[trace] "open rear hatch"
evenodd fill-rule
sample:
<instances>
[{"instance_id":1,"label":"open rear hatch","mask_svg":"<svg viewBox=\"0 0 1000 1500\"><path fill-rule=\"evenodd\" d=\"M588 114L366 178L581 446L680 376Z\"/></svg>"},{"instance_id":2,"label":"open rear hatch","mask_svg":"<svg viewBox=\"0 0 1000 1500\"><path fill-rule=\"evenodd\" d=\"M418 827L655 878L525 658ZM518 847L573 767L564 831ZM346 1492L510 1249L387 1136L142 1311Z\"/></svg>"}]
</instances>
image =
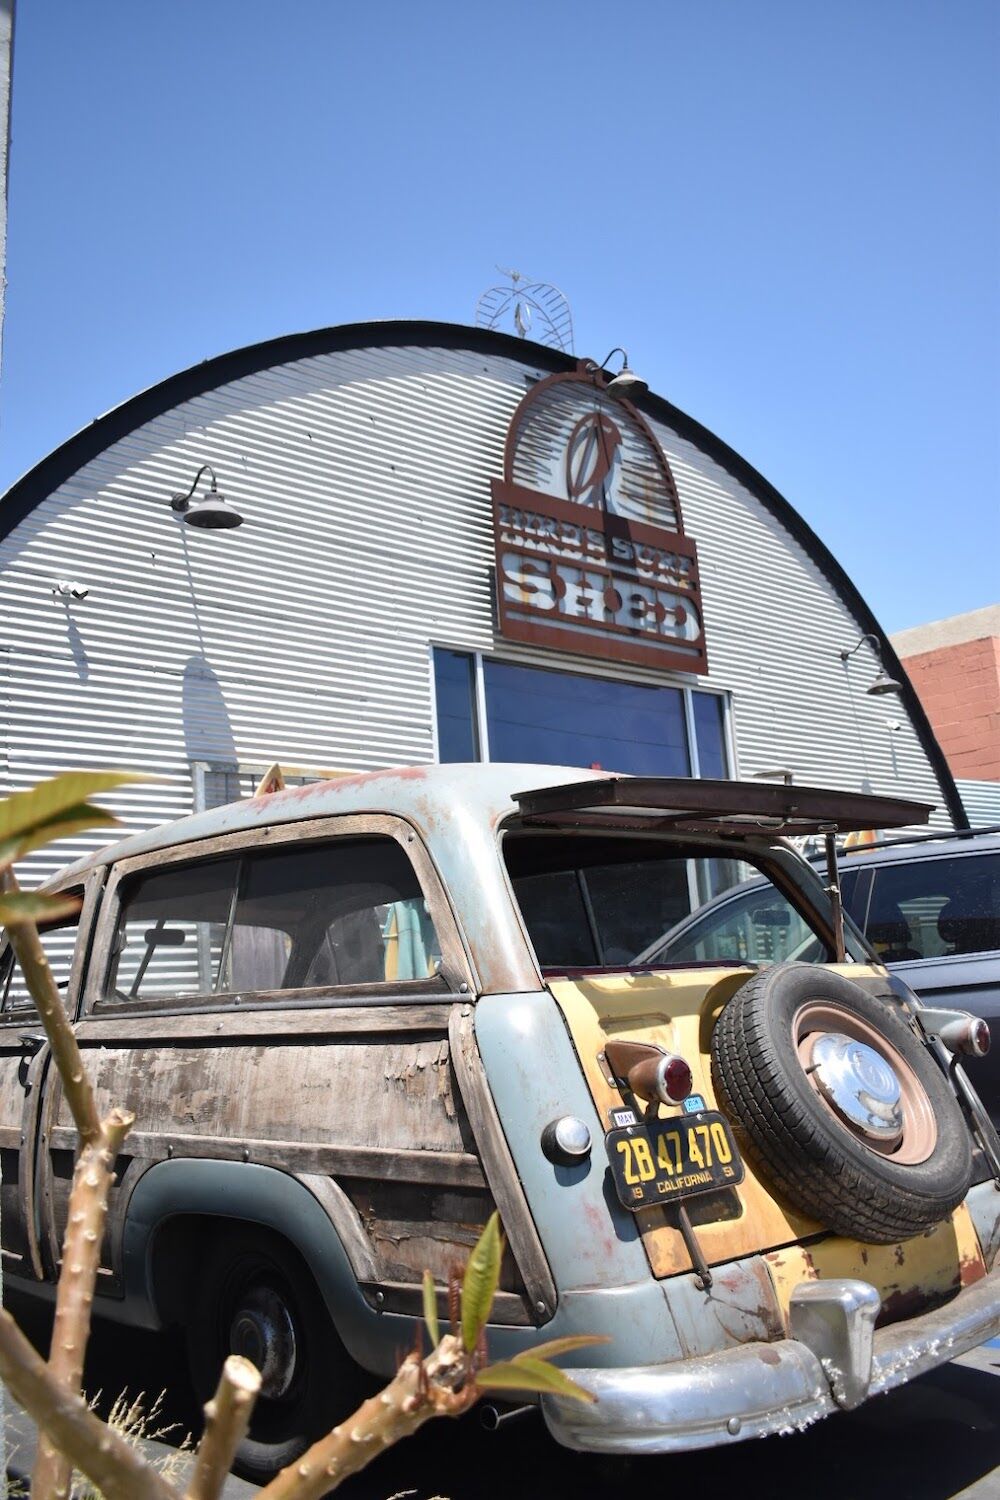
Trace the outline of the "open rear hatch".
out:
<instances>
[{"instance_id":1,"label":"open rear hatch","mask_svg":"<svg viewBox=\"0 0 1000 1500\"><path fill-rule=\"evenodd\" d=\"M825 835L925 823L931 807L909 801L786 785L663 778L593 777L518 794L518 831L553 834L535 843L544 875L559 869L554 851L563 838L591 860L600 834L611 851L626 849L628 834L670 836L668 846L749 861L761 869L759 850L778 835ZM540 951L547 940L522 898L522 906L549 988L563 1014L605 1131L621 1130L629 1107L606 1056L609 1042L644 1043L685 1059L692 1072L691 1096L682 1105L659 1107L659 1116L677 1125L662 1128L652 1147L679 1167L690 1124L699 1121L702 1159L710 1155L712 1113L719 1110L711 1072L710 1042L715 1023L724 1005L761 965L761 960L741 962L739 952L697 960L689 941L684 963L615 965L593 930L596 962L559 963L556 951ZM803 1215L738 1156L728 1185L713 1159L683 1180L692 1186L659 1206L642 1193L642 1164L613 1136L608 1147L622 1151L643 1204L636 1217L653 1273L660 1278L765 1252L778 1288L820 1275L861 1275L877 1281L885 1303L909 1294L914 1284L914 1249L871 1248L830 1235L824 1225ZM980 1258L973 1228L964 1207L923 1241L919 1254L919 1279L926 1292L943 1296L958 1286L963 1261ZM874 974L857 946L852 963L837 964L832 901L827 911L812 911L813 929L828 951L814 956L850 979ZM592 929L600 922L595 881L589 893L583 879L581 909ZM802 892L787 891L797 922L802 910ZM513 869L532 869L523 843ZM722 1133L717 1131L716 1159L729 1152ZM762 961L777 962L796 955L776 950ZM744 884L749 896L766 882L759 877ZM709 899L707 907L725 905L726 892ZM697 898L697 881L691 879L692 905Z\"/></svg>"}]
</instances>

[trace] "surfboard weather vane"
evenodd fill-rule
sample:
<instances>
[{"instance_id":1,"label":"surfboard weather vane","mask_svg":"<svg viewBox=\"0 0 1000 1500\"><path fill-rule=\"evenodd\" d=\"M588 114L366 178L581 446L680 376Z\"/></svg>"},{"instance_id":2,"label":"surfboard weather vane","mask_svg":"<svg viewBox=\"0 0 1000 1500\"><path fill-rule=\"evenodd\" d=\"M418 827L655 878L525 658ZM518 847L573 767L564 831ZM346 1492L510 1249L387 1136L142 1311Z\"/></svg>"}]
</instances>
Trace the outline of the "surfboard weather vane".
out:
<instances>
[{"instance_id":1,"label":"surfboard weather vane","mask_svg":"<svg viewBox=\"0 0 1000 1500\"><path fill-rule=\"evenodd\" d=\"M475 326L502 331L506 329L523 338L531 337L538 342L566 353L573 353L573 330L571 310L566 296L552 284L528 280L519 271L496 267L509 280L508 284L490 287L478 300L475 312Z\"/></svg>"}]
</instances>

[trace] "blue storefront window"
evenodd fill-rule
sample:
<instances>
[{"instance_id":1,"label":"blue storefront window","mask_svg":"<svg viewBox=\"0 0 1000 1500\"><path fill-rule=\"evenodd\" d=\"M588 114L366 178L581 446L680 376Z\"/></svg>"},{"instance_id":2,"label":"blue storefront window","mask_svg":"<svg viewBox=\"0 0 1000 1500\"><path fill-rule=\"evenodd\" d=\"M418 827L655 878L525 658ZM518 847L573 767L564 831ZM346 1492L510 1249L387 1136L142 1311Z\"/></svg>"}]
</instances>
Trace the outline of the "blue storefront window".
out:
<instances>
[{"instance_id":1,"label":"blue storefront window","mask_svg":"<svg viewBox=\"0 0 1000 1500\"><path fill-rule=\"evenodd\" d=\"M636 774L691 775L691 766L686 740L683 698L680 689L643 686L519 666L488 660L484 665L488 740L491 761L521 761L591 767Z\"/></svg>"},{"instance_id":2,"label":"blue storefront window","mask_svg":"<svg viewBox=\"0 0 1000 1500\"><path fill-rule=\"evenodd\" d=\"M700 777L723 779L729 775L726 749L723 699L717 695L694 691L692 695L693 713Z\"/></svg>"},{"instance_id":3,"label":"blue storefront window","mask_svg":"<svg viewBox=\"0 0 1000 1500\"><path fill-rule=\"evenodd\" d=\"M475 655L435 647L434 668L440 762L453 762L481 758L480 739L485 738L489 761L524 762L591 767L639 775L691 776L695 770L688 735L684 689L641 685L484 659L481 666L486 713L485 737L478 732ZM720 696L691 690L694 733L701 776L725 777L728 773L725 745L725 704Z\"/></svg>"},{"instance_id":4,"label":"blue storefront window","mask_svg":"<svg viewBox=\"0 0 1000 1500\"><path fill-rule=\"evenodd\" d=\"M480 758L476 728L477 718L475 710L475 661L470 654L436 648L433 652L439 760L443 763L474 761Z\"/></svg>"}]
</instances>

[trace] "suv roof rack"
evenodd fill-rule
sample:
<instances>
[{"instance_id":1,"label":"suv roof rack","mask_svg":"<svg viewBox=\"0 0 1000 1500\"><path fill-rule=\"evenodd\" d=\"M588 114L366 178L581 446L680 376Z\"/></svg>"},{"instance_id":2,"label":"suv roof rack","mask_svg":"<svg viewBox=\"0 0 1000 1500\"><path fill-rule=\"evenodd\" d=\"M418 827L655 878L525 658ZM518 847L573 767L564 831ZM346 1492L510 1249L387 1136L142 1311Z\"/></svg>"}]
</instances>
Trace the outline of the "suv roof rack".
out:
<instances>
[{"instance_id":1,"label":"suv roof rack","mask_svg":"<svg viewBox=\"0 0 1000 1500\"><path fill-rule=\"evenodd\" d=\"M1000 833L1000 823L978 828L951 830L941 830L929 833L906 835L884 839L879 839L871 843L854 845L849 849L840 850L840 854L851 854L869 852L883 848L945 840L968 839L983 835Z\"/></svg>"}]
</instances>

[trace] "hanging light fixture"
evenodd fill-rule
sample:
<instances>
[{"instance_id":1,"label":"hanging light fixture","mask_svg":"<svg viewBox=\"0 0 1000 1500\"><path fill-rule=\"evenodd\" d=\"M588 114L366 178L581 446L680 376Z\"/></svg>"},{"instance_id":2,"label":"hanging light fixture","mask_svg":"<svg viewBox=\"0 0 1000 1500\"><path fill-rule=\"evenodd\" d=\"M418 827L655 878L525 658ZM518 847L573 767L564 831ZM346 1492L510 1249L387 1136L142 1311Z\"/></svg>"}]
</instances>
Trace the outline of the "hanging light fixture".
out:
<instances>
[{"instance_id":1,"label":"hanging light fixture","mask_svg":"<svg viewBox=\"0 0 1000 1500\"><path fill-rule=\"evenodd\" d=\"M900 694L904 691L902 684L890 676L883 663L881 642L876 635L869 633L862 635L852 648L839 651L840 660L845 663L860 647L865 642L869 642L878 664L878 670L875 679L865 691L867 695L880 696L890 694Z\"/></svg>"},{"instance_id":2,"label":"hanging light fixture","mask_svg":"<svg viewBox=\"0 0 1000 1500\"><path fill-rule=\"evenodd\" d=\"M593 361L589 361L586 367L592 374L607 373L608 362L618 353L622 356L622 366L618 373L609 379L603 389L614 400L633 400L648 391L648 384L629 367L627 353L623 348L617 347L610 351L600 365Z\"/></svg>"},{"instance_id":3,"label":"hanging light fixture","mask_svg":"<svg viewBox=\"0 0 1000 1500\"><path fill-rule=\"evenodd\" d=\"M233 529L243 524L243 515L218 491L216 473L210 464L204 464L198 470L187 493L173 495L170 507L180 514L185 524L202 529ZM210 474L210 489L201 499L192 499L202 475Z\"/></svg>"}]
</instances>

